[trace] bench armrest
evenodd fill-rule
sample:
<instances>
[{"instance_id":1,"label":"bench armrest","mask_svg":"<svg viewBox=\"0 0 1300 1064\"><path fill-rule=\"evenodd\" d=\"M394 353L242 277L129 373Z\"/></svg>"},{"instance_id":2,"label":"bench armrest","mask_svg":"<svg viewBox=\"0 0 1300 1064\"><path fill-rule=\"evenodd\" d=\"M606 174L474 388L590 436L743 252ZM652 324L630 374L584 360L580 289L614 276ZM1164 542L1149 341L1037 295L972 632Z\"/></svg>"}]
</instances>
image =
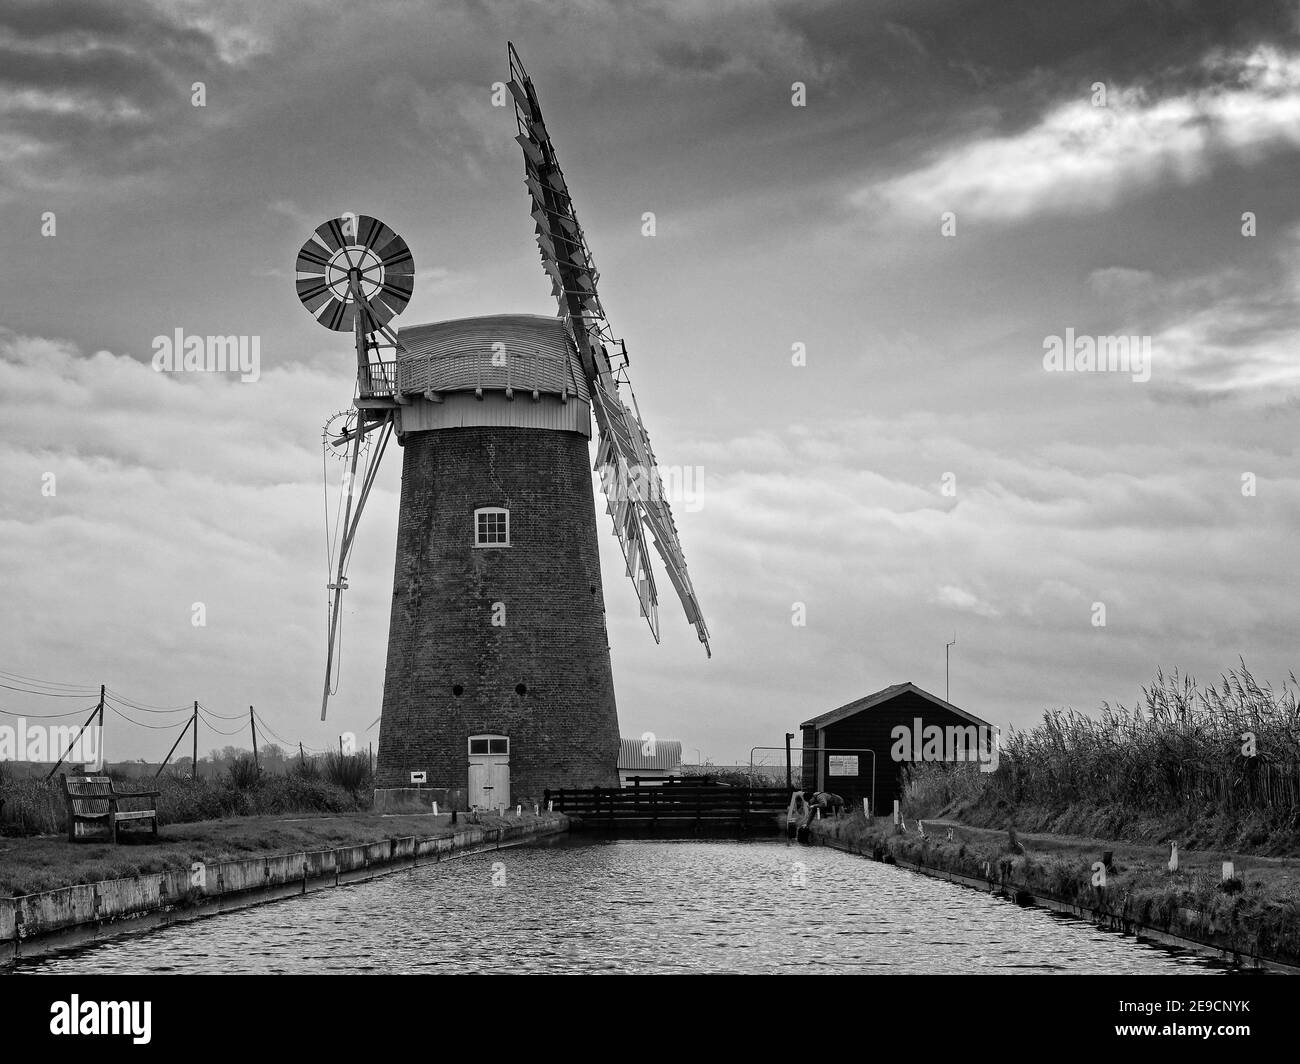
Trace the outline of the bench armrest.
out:
<instances>
[{"instance_id":1,"label":"bench armrest","mask_svg":"<svg viewBox=\"0 0 1300 1064\"><path fill-rule=\"evenodd\" d=\"M146 798L155 798L160 796L161 792L156 790L144 791L118 791L114 789L112 794L115 799Z\"/></svg>"}]
</instances>

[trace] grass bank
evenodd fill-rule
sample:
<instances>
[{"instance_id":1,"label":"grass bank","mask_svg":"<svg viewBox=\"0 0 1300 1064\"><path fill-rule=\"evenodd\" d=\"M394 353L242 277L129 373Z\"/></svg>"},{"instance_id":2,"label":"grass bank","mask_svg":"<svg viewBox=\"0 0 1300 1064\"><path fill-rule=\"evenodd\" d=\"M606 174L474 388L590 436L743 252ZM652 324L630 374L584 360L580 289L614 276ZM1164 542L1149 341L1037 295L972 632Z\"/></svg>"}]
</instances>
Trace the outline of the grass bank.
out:
<instances>
[{"instance_id":1,"label":"grass bank","mask_svg":"<svg viewBox=\"0 0 1300 1064\"><path fill-rule=\"evenodd\" d=\"M0 897L18 896L74 885L162 872L188 870L194 861L213 864L225 861L381 841L398 837L449 834L453 831L450 814L421 814L386 816L360 812L335 815L322 815L233 817L164 826L156 843L145 831L134 835L130 827L123 829L120 845L94 842L69 843L64 836L32 836L0 838ZM457 826L474 825L489 828L518 823L519 818L484 813L460 815Z\"/></svg>"},{"instance_id":2,"label":"grass bank","mask_svg":"<svg viewBox=\"0 0 1300 1064\"><path fill-rule=\"evenodd\" d=\"M119 791L158 790L157 806L161 825L217 820L225 818L310 813L363 812L371 807L372 792L368 761L364 756L330 755L320 767L311 762L277 774L259 772L250 755L217 776L196 779L163 773L155 780L128 779L111 772ZM58 776L51 780L20 776L0 761L0 836L55 834L66 830L66 803Z\"/></svg>"},{"instance_id":3,"label":"grass bank","mask_svg":"<svg viewBox=\"0 0 1300 1064\"><path fill-rule=\"evenodd\" d=\"M911 820L905 833L897 833L890 819L866 818L859 811L850 816L814 822L813 835L888 862L902 862L966 877L1014 897L1024 892L1075 907L1110 925L1131 932L1143 927L1199 942L1244 959L1259 958L1300 967L1300 860L1260 857L1239 859L1235 880L1221 883L1221 857L1216 853L1182 851L1177 872L1168 871L1168 851L1164 846L982 829L943 820L925 821L925 836ZM1095 868L1105 850L1113 851L1112 865L1101 886Z\"/></svg>"}]
</instances>

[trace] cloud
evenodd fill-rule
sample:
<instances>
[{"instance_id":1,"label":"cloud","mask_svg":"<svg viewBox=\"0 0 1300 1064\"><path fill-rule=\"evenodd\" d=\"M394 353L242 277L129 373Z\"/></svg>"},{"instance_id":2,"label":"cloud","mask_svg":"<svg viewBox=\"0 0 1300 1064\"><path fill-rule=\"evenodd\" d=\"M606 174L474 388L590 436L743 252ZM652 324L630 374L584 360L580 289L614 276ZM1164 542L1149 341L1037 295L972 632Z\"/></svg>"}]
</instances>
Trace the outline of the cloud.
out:
<instances>
[{"instance_id":1,"label":"cloud","mask_svg":"<svg viewBox=\"0 0 1300 1064\"><path fill-rule=\"evenodd\" d=\"M1125 198L1169 184L1186 185L1199 181L1225 162L1251 165L1279 152L1300 147L1300 54L1262 45L1247 53L1230 57L1214 54L1202 61L1202 72L1214 75L1213 84L1161 92L1139 86L1109 86L1106 106L1094 106L1087 91L1073 99L1054 103L1026 128L1009 134L990 129L939 150L929 162L906 172L867 184L850 195L850 203L861 209L934 215L947 210L976 219L1017 220L1049 213L1082 214L1104 211Z\"/></svg>"},{"instance_id":2,"label":"cloud","mask_svg":"<svg viewBox=\"0 0 1300 1064\"><path fill-rule=\"evenodd\" d=\"M918 411L878 418L834 417L751 431L743 437L705 436L689 458L706 466L700 508L676 508L679 534L714 637L714 658L707 663L662 579L662 646L648 638L600 501L596 501L621 719L737 754L813 712L902 678L937 685L942 647L960 613L953 695L997 723L1031 720L1047 703L1095 704L1124 684L1133 692L1161 664L1213 671L1242 652L1265 673L1287 659L1300 608L1278 573L1289 571L1290 531L1300 519L1300 479L1264 447L1183 438L1097 447L976 441L978 421ZM336 374L293 363L267 367L257 385L209 374L159 374L134 359L101 351L87 357L62 341L0 335L0 565L8 575L0 615L10 669L51 679L98 680L151 704L256 705L277 733L318 747L341 729L364 730L379 713L401 460L387 460L363 520L345 611L343 684L327 725L317 723L326 581L319 440L323 419L341 404ZM165 752L162 734L134 732L112 741L132 756ZM959 469L955 499L940 493L939 471ZM1239 492L1242 469L1259 474L1258 496ZM1092 602L1107 603L1109 628L1091 626ZM207 627L189 623L194 602L206 603ZM791 625L795 602L806 604L807 625ZM57 495L42 494L45 473L56 474Z\"/></svg>"},{"instance_id":3,"label":"cloud","mask_svg":"<svg viewBox=\"0 0 1300 1064\"><path fill-rule=\"evenodd\" d=\"M126 0L110 5L61 0L54 3L20 2L0 7L0 82L6 90L0 114L4 135L22 146L21 155L0 160L0 189L75 187L84 174L113 174L124 168L137 172L156 168L160 161L154 157L160 138L173 139L173 151L202 134L204 113L190 104L191 85L231 65L230 52L213 33L186 19L179 9L167 9L143 0Z\"/></svg>"},{"instance_id":4,"label":"cloud","mask_svg":"<svg viewBox=\"0 0 1300 1064\"><path fill-rule=\"evenodd\" d=\"M960 611L970 612L982 617L995 618L1000 615L1000 611L990 604L964 589L950 585L944 585L936 590L932 599L938 605Z\"/></svg>"},{"instance_id":5,"label":"cloud","mask_svg":"<svg viewBox=\"0 0 1300 1064\"><path fill-rule=\"evenodd\" d=\"M1201 401L1231 396L1269 404L1289 401L1300 394L1300 362L1294 355L1300 343L1300 230L1300 226L1284 233L1271 254L1251 265L1225 265L1196 274L1168 277L1125 267L1111 267L1092 271L1088 284L1106 304L1118 311L1108 328L1117 335L1148 335L1152 337L1152 390L1160 395Z\"/></svg>"},{"instance_id":6,"label":"cloud","mask_svg":"<svg viewBox=\"0 0 1300 1064\"><path fill-rule=\"evenodd\" d=\"M154 373L146 363L104 351L86 357L66 343L0 333L0 407L10 420L0 444L4 491L0 493L0 564L10 575L0 622L9 666L53 678L93 676L148 703L174 705L197 698L215 707L256 703L277 731L323 746L306 708L309 677L321 669L325 572L320 445L321 422L340 402L338 379L297 365L268 369L258 384L241 384L235 375ZM392 533L396 502L391 478L375 488L374 511L361 535L373 546ZM357 609L387 615L383 580L358 586L346 619L351 643ZM153 732L117 738L118 754L141 754ZM207 627L190 624L195 602L206 604ZM338 714L360 732L374 717L350 719L344 705Z\"/></svg>"}]
</instances>

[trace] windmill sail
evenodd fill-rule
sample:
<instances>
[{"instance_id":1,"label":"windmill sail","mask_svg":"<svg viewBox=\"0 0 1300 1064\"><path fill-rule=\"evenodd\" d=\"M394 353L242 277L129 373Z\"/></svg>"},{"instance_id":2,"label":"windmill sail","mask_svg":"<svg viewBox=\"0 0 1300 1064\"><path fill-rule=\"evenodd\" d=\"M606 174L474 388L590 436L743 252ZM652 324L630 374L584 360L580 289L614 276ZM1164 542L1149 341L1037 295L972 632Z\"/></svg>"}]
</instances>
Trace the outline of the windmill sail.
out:
<instances>
[{"instance_id":1,"label":"windmill sail","mask_svg":"<svg viewBox=\"0 0 1300 1064\"><path fill-rule=\"evenodd\" d=\"M644 616L658 642L657 591L649 564L645 531L649 531L688 620L709 653L708 632L693 586L647 433L638 413L627 375L626 359L616 372L607 353L615 343L596 289L599 276L543 119L532 82L511 43L509 47L510 79L507 86L514 99L521 146L542 263L574 340L591 387L592 401L600 436L596 464L608 501L608 509ZM633 409L623 401L619 386L627 388Z\"/></svg>"}]
</instances>

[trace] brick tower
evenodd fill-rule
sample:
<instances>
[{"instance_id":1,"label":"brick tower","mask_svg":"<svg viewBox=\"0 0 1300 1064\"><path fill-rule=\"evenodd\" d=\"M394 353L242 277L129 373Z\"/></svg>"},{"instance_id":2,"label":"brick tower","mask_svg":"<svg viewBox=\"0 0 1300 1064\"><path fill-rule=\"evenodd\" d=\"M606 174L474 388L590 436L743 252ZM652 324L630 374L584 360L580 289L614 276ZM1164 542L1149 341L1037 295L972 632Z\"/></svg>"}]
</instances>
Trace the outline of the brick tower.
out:
<instances>
[{"instance_id":1,"label":"brick tower","mask_svg":"<svg viewBox=\"0 0 1300 1064\"><path fill-rule=\"evenodd\" d=\"M397 371L406 400L398 409L395 428L405 454L376 786L409 786L414 772L458 806L540 800L545 789L617 785L618 726L606 629L588 445L591 434L590 399L578 356L561 319L509 314L402 329Z\"/></svg>"}]
</instances>

